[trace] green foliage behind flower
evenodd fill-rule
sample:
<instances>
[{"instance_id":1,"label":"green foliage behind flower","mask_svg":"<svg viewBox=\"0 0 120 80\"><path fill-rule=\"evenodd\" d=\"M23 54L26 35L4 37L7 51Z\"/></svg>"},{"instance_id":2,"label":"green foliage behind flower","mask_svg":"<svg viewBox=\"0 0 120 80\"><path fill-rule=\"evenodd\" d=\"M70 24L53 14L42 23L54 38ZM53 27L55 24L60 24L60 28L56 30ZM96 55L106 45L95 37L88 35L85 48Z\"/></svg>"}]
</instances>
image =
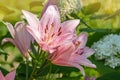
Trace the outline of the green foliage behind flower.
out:
<instances>
[{"instance_id":1,"label":"green foliage behind flower","mask_svg":"<svg viewBox=\"0 0 120 80\"><path fill-rule=\"evenodd\" d=\"M88 32L89 37L88 40L87 44L90 48L92 44L93 45L94 42L96 42L106 35L112 33L120 35L120 1L118 0L81 0L81 10L77 12L74 12L74 11L68 15L64 16L66 17L65 20L74 19L79 19L82 21L77 29L77 34L78 34L83 31ZM0 42L5 37L10 37L10 35L5 25L4 26L4 22L10 22L13 24L17 22L18 21L23 20L23 17L21 13L21 10L27 10L34 13L39 17L43 8L44 4L44 0L23 0L25 1L19 0L0 0ZM97 68L97 69L84 68L87 75L91 77L93 76L98 77L97 80L119 80L120 78L120 68L118 67L114 69L104 65L103 61L96 61L96 58L95 60L93 55L90 59L94 63L96 64ZM9 71L14 65L14 67L18 66L15 63L21 62L23 61L22 57L17 53L19 53L17 49L15 48L8 43L7 45L0 45L0 62L1 66L0 67L6 72L2 72L6 74L7 70ZM51 72L52 74L56 74L55 77L59 79L56 80L84 80L80 72L73 68L60 67L53 65L53 68ZM22 78L25 74L22 70L25 68L20 66L24 65L25 67L25 64L21 63L18 69L18 76L19 74ZM45 74L46 75L47 72L50 67L49 65L46 69L45 67L43 74L42 72L43 78ZM5 49L6 47L7 46L11 46L10 48ZM2 57L2 61L1 59L1 55L3 57L4 55L5 61ZM5 60L9 61L8 63L4 63L6 62ZM32 70L31 67L32 66L29 66L30 70ZM15 54L11 56L10 56L11 54ZM13 60L9 59L12 58L13 58ZM11 63L11 62L15 62L13 63L15 64ZM21 80L19 79L17 78L17 80ZM38 78L38 80L40 79L42 78ZM5 71L4 69L5 67Z\"/></svg>"},{"instance_id":2,"label":"green foliage behind flower","mask_svg":"<svg viewBox=\"0 0 120 80\"><path fill-rule=\"evenodd\" d=\"M1 0L0 3L0 20L6 21L14 23L21 19L21 10L24 10L22 9L26 10L36 13L40 13L43 7L44 0L39 0L41 1L37 0L23 0L25 1L17 0Z\"/></svg>"}]
</instances>

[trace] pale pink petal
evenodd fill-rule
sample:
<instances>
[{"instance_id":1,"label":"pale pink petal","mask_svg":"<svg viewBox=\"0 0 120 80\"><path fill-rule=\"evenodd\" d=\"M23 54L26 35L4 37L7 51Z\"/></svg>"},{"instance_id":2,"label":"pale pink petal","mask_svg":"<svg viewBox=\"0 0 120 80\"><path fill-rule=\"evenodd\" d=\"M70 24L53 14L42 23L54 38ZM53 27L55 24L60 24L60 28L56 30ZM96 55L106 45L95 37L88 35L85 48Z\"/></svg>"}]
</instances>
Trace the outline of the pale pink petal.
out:
<instances>
[{"instance_id":1,"label":"pale pink petal","mask_svg":"<svg viewBox=\"0 0 120 80\"><path fill-rule=\"evenodd\" d=\"M24 49L26 48L22 48L25 46L20 45L22 44L16 43L16 41L10 38L5 38L2 40L2 44L7 43L5 42L10 42L16 46L22 54L26 57L28 56L27 52L28 51Z\"/></svg>"},{"instance_id":2,"label":"pale pink petal","mask_svg":"<svg viewBox=\"0 0 120 80\"><path fill-rule=\"evenodd\" d=\"M73 62L74 63L69 63L70 66L74 67L79 69L83 75L84 77L85 75L85 73L83 67L78 64Z\"/></svg>"},{"instance_id":3,"label":"pale pink petal","mask_svg":"<svg viewBox=\"0 0 120 80\"><path fill-rule=\"evenodd\" d=\"M78 47L79 48L84 48L86 44L87 40L87 36L85 32L82 32L75 41L75 43L78 42L80 43Z\"/></svg>"},{"instance_id":4,"label":"pale pink petal","mask_svg":"<svg viewBox=\"0 0 120 80\"><path fill-rule=\"evenodd\" d=\"M92 64L86 57L80 55L74 54L73 56L72 54L71 61L72 61L77 63L81 65L88 66L89 67L96 68L96 65Z\"/></svg>"},{"instance_id":5,"label":"pale pink petal","mask_svg":"<svg viewBox=\"0 0 120 80\"><path fill-rule=\"evenodd\" d=\"M31 42L34 43L34 39L32 35L26 30L28 29L25 29L25 31L26 43L27 44L26 48L30 50L31 44Z\"/></svg>"},{"instance_id":6,"label":"pale pink petal","mask_svg":"<svg viewBox=\"0 0 120 80\"><path fill-rule=\"evenodd\" d=\"M40 43L40 45L42 49L42 50L47 51L49 50L49 46L43 42L44 43ZM50 50L49 52L51 53Z\"/></svg>"},{"instance_id":7,"label":"pale pink petal","mask_svg":"<svg viewBox=\"0 0 120 80\"><path fill-rule=\"evenodd\" d=\"M46 11L41 18L40 23L42 27L42 29L44 32L47 26L49 31L49 33L53 26L55 28L53 28L55 33L56 31L57 33L57 29L59 29L60 25L60 16L58 10L59 9L55 6L49 6Z\"/></svg>"},{"instance_id":8,"label":"pale pink petal","mask_svg":"<svg viewBox=\"0 0 120 80\"><path fill-rule=\"evenodd\" d=\"M90 48L86 47L84 49L84 54L83 52L82 56L88 57L94 54L95 52L96 51Z\"/></svg>"},{"instance_id":9,"label":"pale pink petal","mask_svg":"<svg viewBox=\"0 0 120 80\"><path fill-rule=\"evenodd\" d=\"M26 48L27 45L25 45L26 43L26 38L25 34L26 36L25 31L25 24L22 22L17 22L15 26L15 30L16 34L15 38L19 43L20 44L23 46L23 44Z\"/></svg>"},{"instance_id":10,"label":"pale pink petal","mask_svg":"<svg viewBox=\"0 0 120 80\"><path fill-rule=\"evenodd\" d=\"M5 76L5 80L14 80L16 72L16 70L13 71L9 73Z\"/></svg>"},{"instance_id":11,"label":"pale pink petal","mask_svg":"<svg viewBox=\"0 0 120 80\"><path fill-rule=\"evenodd\" d=\"M50 48L46 49L50 51L48 52L51 53L55 52L58 47L54 47L56 48Z\"/></svg>"},{"instance_id":12,"label":"pale pink petal","mask_svg":"<svg viewBox=\"0 0 120 80\"><path fill-rule=\"evenodd\" d=\"M33 27L36 31L38 28L39 21L37 17L37 16L27 11L23 10L22 11L22 12L27 20L30 26L31 27Z\"/></svg>"},{"instance_id":13,"label":"pale pink petal","mask_svg":"<svg viewBox=\"0 0 120 80\"><path fill-rule=\"evenodd\" d=\"M5 79L1 71L0 72L0 80L5 80Z\"/></svg>"},{"instance_id":14,"label":"pale pink petal","mask_svg":"<svg viewBox=\"0 0 120 80\"><path fill-rule=\"evenodd\" d=\"M81 69L82 74L85 75L84 70L81 66L75 63L69 62L69 59L66 58L66 60L62 59L56 60L57 61L52 61L53 64L61 66L74 67L79 69L80 71Z\"/></svg>"},{"instance_id":15,"label":"pale pink petal","mask_svg":"<svg viewBox=\"0 0 120 80\"><path fill-rule=\"evenodd\" d=\"M57 5L58 7L58 0L48 0L42 12L42 16L46 10L48 7L48 6L53 5Z\"/></svg>"},{"instance_id":16,"label":"pale pink petal","mask_svg":"<svg viewBox=\"0 0 120 80\"><path fill-rule=\"evenodd\" d=\"M51 40L50 44L53 45L54 47L53 43L54 45L54 42L56 42L55 45L63 45L66 43L71 42L74 38L75 40L74 34L70 33L66 33L66 34L61 35L56 38L52 40ZM58 44L56 44L56 43L57 43Z\"/></svg>"},{"instance_id":17,"label":"pale pink petal","mask_svg":"<svg viewBox=\"0 0 120 80\"><path fill-rule=\"evenodd\" d=\"M91 63L88 59L84 59L85 60L81 59L81 61L78 61L79 64L83 65L88 67L91 67L91 68L96 68L96 65ZM83 61L82 60L83 60Z\"/></svg>"},{"instance_id":18,"label":"pale pink petal","mask_svg":"<svg viewBox=\"0 0 120 80\"><path fill-rule=\"evenodd\" d=\"M69 59L71 57L72 53L75 49L75 46L71 43L68 43L64 44L64 46L60 46L56 52L54 53L53 54L51 59L54 60L62 59L66 60L64 59Z\"/></svg>"},{"instance_id":19,"label":"pale pink petal","mask_svg":"<svg viewBox=\"0 0 120 80\"><path fill-rule=\"evenodd\" d=\"M16 44L12 38L5 38L2 40L2 44L7 43L5 42L10 42L16 46Z\"/></svg>"},{"instance_id":20,"label":"pale pink petal","mask_svg":"<svg viewBox=\"0 0 120 80\"><path fill-rule=\"evenodd\" d=\"M26 26L29 33L34 37L37 42L38 42L38 39L39 41L42 34L42 29L39 21L37 17L35 17L37 16L27 11L23 10L22 11L23 13L26 18L28 23L30 24Z\"/></svg>"},{"instance_id":21,"label":"pale pink petal","mask_svg":"<svg viewBox=\"0 0 120 80\"><path fill-rule=\"evenodd\" d=\"M29 40L28 41L26 36L28 35L26 33L25 24L22 22L17 22L15 26L15 28L16 34L15 39L18 49L20 49L21 53L26 57L28 50L30 46L30 43L31 39ZM29 44L26 43L30 42L29 43ZM28 45L29 45L29 46L28 47Z\"/></svg>"},{"instance_id":22,"label":"pale pink petal","mask_svg":"<svg viewBox=\"0 0 120 80\"><path fill-rule=\"evenodd\" d=\"M26 55L29 55L27 53L30 46L30 43L31 39L29 40L25 39L28 37L26 37L27 33L26 35L25 24L22 22L17 22L15 26L15 31L14 29L15 35L13 39L7 38L3 39L2 43L8 42L8 41L12 43L19 49L22 54L26 57ZM30 42L29 43L29 44L26 43Z\"/></svg>"},{"instance_id":23,"label":"pale pink petal","mask_svg":"<svg viewBox=\"0 0 120 80\"><path fill-rule=\"evenodd\" d=\"M14 28L13 27L10 23L6 23L8 29L12 37L14 38L15 34Z\"/></svg>"},{"instance_id":24,"label":"pale pink petal","mask_svg":"<svg viewBox=\"0 0 120 80\"><path fill-rule=\"evenodd\" d=\"M61 25L63 30L63 34L67 32L72 32L73 33L76 29L76 28L80 22L80 20L70 20L63 22Z\"/></svg>"},{"instance_id":25,"label":"pale pink petal","mask_svg":"<svg viewBox=\"0 0 120 80\"><path fill-rule=\"evenodd\" d=\"M15 27L14 25L15 30L20 27L23 26L25 26L25 23L22 21L18 21L20 22L16 22Z\"/></svg>"},{"instance_id":26,"label":"pale pink petal","mask_svg":"<svg viewBox=\"0 0 120 80\"><path fill-rule=\"evenodd\" d=\"M29 49L30 49L31 40L34 38L29 34L31 33L28 33L27 29L26 31L26 26L24 22L17 22L15 26L15 30L16 34L15 38L17 42L17 44L21 46L22 48L23 46L26 51Z\"/></svg>"},{"instance_id":27,"label":"pale pink petal","mask_svg":"<svg viewBox=\"0 0 120 80\"><path fill-rule=\"evenodd\" d=\"M74 67L79 69L83 75L84 77L85 75L85 73L83 67L78 64L74 62L67 61L60 59L62 60L58 60L54 62L53 63L57 65L63 66L67 66ZM67 59L67 58L66 57L66 59ZM68 60L69 60L69 59L68 58Z\"/></svg>"},{"instance_id":28,"label":"pale pink petal","mask_svg":"<svg viewBox=\"0 0 120 80\"><path fill-rule=\"evenodd\" d=\"M28 26L26 26L26 30L32 35L38 44L40 43L41 39L41 34L36 30Z\"/></svg>"}]
</instances>

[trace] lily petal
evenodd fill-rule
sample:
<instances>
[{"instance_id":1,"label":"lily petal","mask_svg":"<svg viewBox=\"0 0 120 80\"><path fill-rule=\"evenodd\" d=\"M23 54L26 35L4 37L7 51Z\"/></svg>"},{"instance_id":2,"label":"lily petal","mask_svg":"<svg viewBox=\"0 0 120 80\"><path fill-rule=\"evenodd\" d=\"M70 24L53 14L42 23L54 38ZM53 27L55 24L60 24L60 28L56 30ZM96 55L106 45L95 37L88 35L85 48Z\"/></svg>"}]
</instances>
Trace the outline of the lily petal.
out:
<instances>
[{"instance_id":1,"label":"lily petal","mask_svg":"<svg viewBox=\"0 0 120 80\"><path fill-rule=\"evenodd\" d=\"M5 80L5 79L1 71L0 72L0 80Z\"/></svg>"},{"instance_id":2,"label":"lily petal","mask_svg":"<svg viewBox=\"0 0 120 80\"><path fill-rule=\"evenodd\" d=\"M38 25L39 21L36 15L33 14L27 11L23 10L22 11L22 12L26 18L30 26L33 26L35 30L38 29Z\"/></svg>"},{"instance_id":3,"label":"lily petal","mask_svg":"<svg viewBox=\"0 0 120 80\"><path fill-rule=\"evenodd\" d=\"M92 64L88 59L80 55L78 55L74 54L71 59L73 60L71 61L73 61L80 64L81 65L88 66L89 67L96 68L96 65Z\"/></svg>"},{"instance_id":4,"label":"lily petal","mask_svg":"<svg viewBox=\"0 0 120 80\"><path fill-rule=\"evenodd\" d=\"M19 44L26 46L28 46L23 44L26 44L26 35L25 37L26 33L24 32L26 32L25 28L25 24L22 22L17 22L15 25L15 29L16 33L15 40L16 38L19 42ZM21 33L21 34L20 35L20 33Z\"/></svg>"},{"instance_id":5,"label":"lily petal","mask_svg":"<svg viewBox=\"0 0 120 80\"><path fill-rule=\"evenodd\" d=\"M2 43L2 45L7 42L10 42L16 46L16 45L13 39L11 38L4 38L2 41L1 45Z\"/></svg>"},{"instance_id":6,"label":"lily petal","mask_svg":"<svg viewBox=\"0 0 120 80\"><path fill-rule=\"evenodd\" d=\"M10 23L6 23L8 29L10 33L13 38L15 37L15 31L13 27Z\"/></svg>"},{"instance_id":7,"label":"lily petal","mask_svg":"<svg viewBox=\"0 0 120 80\"><path fill-rule=\"evenodd\" d=\"M75 41L75 42L79 42L80 43L78 49L80 48L84 48L86 44L87 40L87 36L85 32L82 32Z\"/></svg>"},{"instance_id":8,"label":"lily petal","mask_svg":"<svg viewBox=\"0 0 120 80\"><path fill-rule=\"evenodd\" d=\"M85 75L85 73L83 67L78 64L77 64L73 62L74 63L69 63L71 66L79 69L83 75L84 77Z\"/></svg>"},{"instance_id":9,"label":"lily petal","mask_svg":"<svg viewBox=\"0 0 120 80\"><path fill-rule=\"evenodd\" d=\"M90 48L86 47L84 49L84 54L81 55L87 57L88 57L94 54L95 52L96 51Z\"/></svg>"},{"instance_id":10,"label":"lily petal","mask_svg":"<svg viewBox=\"0 0 120 80\"><path fill-rule=\"evenodd\" d=\"M75 38L74 35L75 34L69 33L65 34L64 34L60 36L57 38L56 39L56 40L52 40L52 43L54 43L54 41L55 41L60 45L64 45L66 43L70 42Z\"/></svg>"},{"instance_id":11,"label":"lily petal","mask_svg":"<svg viewBox=\"0 0 120 80\"><path fill-rule=\"evenodd\" d=\"M16 72L16 70L13 71L9 73L5 76L5 80L14 80Z\"/></svg>"},{"instance_id":12,"label":"lily petal","mask_svg":"<svg viewBox=\"0 0 120 80\"><path fill-rule=\"evenodd\" d=\"M54 53L53 54L51 58L51 60L57 60L61 59L66 60L66 58L69 59L72 53L75 49L74 45L71 43L68 43L64 44L64 46L59 47L57 51Z\"/></svg>"},{"instance_id":13,"label":"lily petal","mask_svg":"<svg viewBox=\"0 0 120 80\"><path fill-rule=\"evenodd\" d=\"M80 22L80 20L68 20L70 21L66 21L61 24L63 28L64 31L63 32L64 35L64 32L72 32L73 33Z\"/></svg>"},{"instance_id":14,"label":"lily petal","mask_svg":"<svg viewBox=\"0 0 120 80\"><path fill-rule=\"evenodd\" d=\"M67 60L61 59L53 62L54 64L62 66L68 66L77 68L81 71L84 76L85 76L85 73L83 67L78 64L74 62L69 61L68 57Z\"/></svg>"},{"instance_id":15,"label":"lily petal","mask_svg":"<svg viewBox=\"0 0 120 80\"><path fill-rule=\"evenodd\" d=\"M26 18L28 23L30 24L26 26L27 31L34 37L37 42L39 42L42 32L41 33L42 28L41 30L41 25L38 23L40 23L37 17L35 17L37 16L27 11L23 10L22 11L23 13ZM39 28L39 26L40 26L40 27Z\"/></svg>"},{"instance_id":16,"label":"lily petal","mask_svg":"<svg viewBox=\"0 0 120 80\"><path fill-rule=\"evenodd\" d=\"M7 43L5 42L10 42L14 44L20 51L24 56L25 57L27 58L28 56L28 50L30 50L30 45L32 40L33 42L33 37L28 33L25 27L26 26L25 23L21 22L17 22L15 25L15 27L14 27L10 24L7 26L9 30L13 32L14 34L14 35L13 39L9 38L6 38L2 40L2 44Z\"/></svg>"},{"instance_id":17,"label":"lily petal","mask_svg":"<svg viewBox=\"0 0 120 80\"><path fill-rule=\"evenodd\" d=\"M58 5L58 0L48 0L42 12L41 16L42 16L48 7L48 6L53 5L59 6Z\"/></svg>"},{"instance_id":18,"label":"lily petal","mask_svg":"<svg viewBox=\"0 0 120 80\"><path fill-rule=\"evenodd\" d=\"M51 30L51 27L54 27L54 30L56 33L57 29L59 29L60 26L60 15L59 15L58 8L56 6L49 6L44 14L43 14L43 16L41 17L40 24L41 24L43 30L45 30L46 27L48 26L48 30ZM53 24L53 25L52 24ZM51 26L52 25L52 26Z\"/></svg>"},{"instance_id":19,"label":"lily petal","mask_svg":"<svg viewBox=\"0 0 120 80\"><path fill-rule=\"evenodd\" d=\"M26 26L26 30L32 35L39 45L40 40L41 42L40 36L41 38L41 35L38 30L36 30L29 26Z\"/></svg>"}]
</instances>

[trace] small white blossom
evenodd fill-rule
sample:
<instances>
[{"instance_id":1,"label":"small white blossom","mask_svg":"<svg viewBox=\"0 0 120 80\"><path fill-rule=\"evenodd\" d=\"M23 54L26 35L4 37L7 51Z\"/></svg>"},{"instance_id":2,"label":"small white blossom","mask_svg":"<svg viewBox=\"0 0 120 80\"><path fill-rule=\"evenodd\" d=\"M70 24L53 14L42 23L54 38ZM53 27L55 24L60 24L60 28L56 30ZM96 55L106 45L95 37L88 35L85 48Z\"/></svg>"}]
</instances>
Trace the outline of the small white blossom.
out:
<instances>
[{"instance_id":1,"label":"small white blossom","mask_svg":"<svg viewBox=\"0 0 120 80\"><path fill-rule=\"evenodd\" d=\"M77 12L80 11L81 7L80 0L61 0L59 1L59 5L60 13L62 18L66 16L65 15L69 14L73 12Z\"/></svg>"},{"instance_id":2,"label":"small white blossom","mask_svg":"<svg viewBox=\"0 0 120 80\"><path fill-rule=\"evenodd\" d=\"M112 34L105 36L105 37L92 45L92 48L96 51L95 56L95 58L99 60L103 60L104 58L105 62L105 65L109 65L110 67L114 68L118 66L120 66L120 58L117 56L120 55L120 36L116 34Z\"/></svg>"},{"instance_id":3,"label":"small white blossom","mask_svg":"<svg viewBox=\"0 0 120 80\"><path fill-rule=\"evenodd\" d=\"M118 66L120 66L120 58L114 56L110 56L112 57L106 59L105 65L109 65L110 67L114 68Z\"/></svg>"}]
</instances>

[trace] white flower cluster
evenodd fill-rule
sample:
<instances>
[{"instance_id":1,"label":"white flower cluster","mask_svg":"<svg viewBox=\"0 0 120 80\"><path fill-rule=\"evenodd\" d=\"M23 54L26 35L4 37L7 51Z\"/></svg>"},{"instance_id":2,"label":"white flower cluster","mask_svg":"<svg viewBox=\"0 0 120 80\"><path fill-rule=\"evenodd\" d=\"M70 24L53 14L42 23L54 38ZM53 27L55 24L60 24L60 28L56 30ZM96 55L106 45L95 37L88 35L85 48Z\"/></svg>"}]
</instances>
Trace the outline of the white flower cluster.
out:
<instances>
[{"instance_id":1,"label":"white flower cluster","mask_svg":"<svg viewBox=\"0 0 120 80\"><path fill-rule=\"evenodd\" d=\"M112 68L116 68L114 67L120 66L120 55L119 57L120 53L120 36L116 34L112 34L105 36L105 37L92 45L92 48L97 52L94 54L96 59L101 60L105 60L105 65L108 65Z\"/></svg>"},{"instance_id":2,"label":"white flower cluster","mask_svg":"<svg viewBox=\"0 0 120 80\"><path fill-rule=\"evenodd\" d=\"M59 7L60 11L61 17L65 17L64 16L73 12L76 12L80 10L81 8L80 0L61 0L59 1L59 5L60 9Z\"/></svg>"}]
</instances>

